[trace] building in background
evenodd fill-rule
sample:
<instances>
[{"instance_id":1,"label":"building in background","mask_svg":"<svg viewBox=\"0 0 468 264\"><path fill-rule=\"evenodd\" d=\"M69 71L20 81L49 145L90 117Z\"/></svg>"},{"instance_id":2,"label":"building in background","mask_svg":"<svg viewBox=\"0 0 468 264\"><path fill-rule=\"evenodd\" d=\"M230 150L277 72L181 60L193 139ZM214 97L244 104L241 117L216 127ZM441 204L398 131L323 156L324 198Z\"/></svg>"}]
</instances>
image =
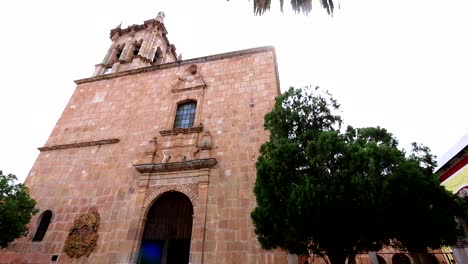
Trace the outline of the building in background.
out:
<instances>
[{"instance_id":1,"label":"building in background","mask_svg":"<svg viewBox=\"0 0 468 264\"><path fill-rule=\"evenodd\" d=\"M456 194L467 201L468 201L468 133L463 138L444 155L439 162L439 165L436 172L442 185L448 190ZM452 246L453 254L457 263L468 263L468 216L464 219L458 219L460 224L464 227L466 236L465 239L461 239L457 245Z\"/></svg>"},{"instance_id":2,"label":"building in background","mask_svg":"<svg viewBox=\"0 0 468 264\"><path fill-rule=\"evenodd\" d=\"M39 148L40 153L25 182L41 211L31 220L29 236L18 239L5 250L0 251L0 263L274 263L287 263L298 259L281 251L266 251L261 249L255 235L250 213L256 205L253 190L256 175L255 163L260 145L269 138L263 127L263 116L273 108L274 98L280 93L275 51L272 47L263 47L186 60L177 57L174 45L170 44L164 24L164 14L160 13L157 17L141 24L110 30L112 43L102 63L98 64L92 77L75 81L77 87L45 145Z\"/></svg>"}]
</instances>

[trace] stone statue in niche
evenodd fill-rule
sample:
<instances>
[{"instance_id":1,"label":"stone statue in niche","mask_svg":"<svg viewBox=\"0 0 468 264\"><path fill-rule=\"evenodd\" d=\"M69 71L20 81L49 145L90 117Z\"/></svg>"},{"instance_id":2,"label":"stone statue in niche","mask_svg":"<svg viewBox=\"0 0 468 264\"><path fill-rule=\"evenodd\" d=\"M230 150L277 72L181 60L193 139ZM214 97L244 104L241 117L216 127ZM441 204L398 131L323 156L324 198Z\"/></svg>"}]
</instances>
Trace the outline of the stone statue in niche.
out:
<instances>
[{"instance_id":1,"label":"stone statue in niche","mask_svg":"<svg viewBox=\"0 0 468 264\"><path fill-rule=\"evenodd\" d=\"M97 244L98 236L99 238L98 231L100 223L100 216L97 211L94 211L82 214L81 214L75 219L74 224L70 231L68 236L65 242L64 248L64 252L70 257L75 258L79 258L83 256L89 256L95 248Z\"/></svg>"}]
</instances>

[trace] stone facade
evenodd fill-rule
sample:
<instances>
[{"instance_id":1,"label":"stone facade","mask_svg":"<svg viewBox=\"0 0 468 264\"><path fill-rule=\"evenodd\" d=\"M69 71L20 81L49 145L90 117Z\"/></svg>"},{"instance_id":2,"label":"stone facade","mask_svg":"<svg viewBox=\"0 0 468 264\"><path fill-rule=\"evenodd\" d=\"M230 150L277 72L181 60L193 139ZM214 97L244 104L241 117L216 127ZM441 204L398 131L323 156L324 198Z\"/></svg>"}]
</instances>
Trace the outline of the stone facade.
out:
<instances>
[{"instance_id":1,"label":"stone facade","mask_svg":"<svg viewBox=\"0 0 468 264\"><path fill-rule=\"evenodd\" d=\"M256 174L255 163L260 145L269 138L263 127L263 116L273 108L274 98L280 93L275 53L273 47L263 47L177 62L174 46L167 41L164 25L160 17L123 30L118 28L111 31L112 45L102 63L97 65L93 77L76 81L77 87L68 104L32 168L26 182L41 212L31 219L29 236L18 239L5 250L0 251L0 263L137 263L147 213L152 204L163 194L170 191L181 192L191 200L194 210L192 236L190 243L190 263L285 263L295 259L280 251L263 251L257 242L250 216L255 204L253 189ZM70 257L64 251L65 241L78 217L91 212L97 212L101 218L98 226L94 227L98 234L97 244L90 254L77 258ZM195 125L189 128L174 128L175 114L178 104L189 101L196 102ZM52 211L52 218L42 241L32 241L45 210ZM132 56L135 45L139 45L137 54ZM154 60L158 47L161 54ZM114 54L122 51L119 58Z\"/></svg>"}]
</instances>

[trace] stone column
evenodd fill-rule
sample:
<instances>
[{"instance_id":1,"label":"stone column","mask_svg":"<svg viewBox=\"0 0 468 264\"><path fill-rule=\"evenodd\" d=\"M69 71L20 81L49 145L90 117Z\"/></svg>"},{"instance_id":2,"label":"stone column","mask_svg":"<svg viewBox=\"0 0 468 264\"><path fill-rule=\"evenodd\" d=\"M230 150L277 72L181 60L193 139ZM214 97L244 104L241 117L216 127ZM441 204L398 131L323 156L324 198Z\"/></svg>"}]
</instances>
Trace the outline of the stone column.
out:
<instances>
[{"instance_id":1,"label":"stone column","mask_svg":"<svg viewBox=\"0 0 468 264\"><path fill-rule=\"evenodd\" d=\"M288 254L287 257L288 264L297 264L299 260L298 261L298 256L293 254Z\"/></svg>"},{"instance_id":2,"label":"stone column","mask_svg":"<svg viewBox=\"0 0 468 264\"><path fill-rule=\"evenodd\" d=\"M367 254L369 255L370 263L373 264L379 264L377 256L376 251L371 251Z\"/></svg>"},{"instance_id":3,"label":"stone column","mask_svg":"<svg viewBox=\"0 0 468 264\"><path fill-rule=\"evenodd\" d=\"M452 247L454 258L457 264L458 263L468 263L468 247Z\"/></svg>"},{"instance_id":4,"label":"stone column","mask_svg":"<svg viewBox=\"0 0 468 264\"><path fill-rule=\"evenodd\" d=\"M196 209L196 213L194 223L191 241L190 256L190 264L198 264L203 263L203 259L206 225L206 216L208 193L209 169L200 169L198 179L198 204Z\"/></svg>"}]
</instances>

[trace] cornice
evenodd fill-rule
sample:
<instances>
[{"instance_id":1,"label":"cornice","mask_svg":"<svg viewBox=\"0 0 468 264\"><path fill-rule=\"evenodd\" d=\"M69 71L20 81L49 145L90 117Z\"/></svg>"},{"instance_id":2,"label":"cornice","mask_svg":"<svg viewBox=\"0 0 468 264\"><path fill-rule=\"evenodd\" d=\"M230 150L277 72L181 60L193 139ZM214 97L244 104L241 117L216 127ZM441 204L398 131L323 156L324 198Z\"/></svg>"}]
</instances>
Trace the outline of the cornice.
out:
<instances>
[{"instance_id":1,"label":"cornice","mask_svg":"<svg viewBox=\"0 0 468 264\"><path fill-rule=\"evenodd\" d=\"M76 84L81 84L110 79L125 76L141 73L148 72L177 67L198 63L202 63L219 60L259 53L271 51L273 52L274 61L276 72L276 77L278 81L278 87L279 85L279 78L277 68L276 55L275 50L273 46L264 46L255 48L242 50L219 54L195 58L191 59L168 63L155 65L131 70L126 71L107 74L99 75L93 77L76 80L75 81Z\"/></svg>"},{"instance_id":2,"label":"cornice","mask_svg":"<svg viewBox=\"0 0 468 264\"><path fill-rule=\"evenodd\" d=\"M164 25L160 22L155 19L151 19L144 22L144 24L136 25L138 24L131 25L124 29L122 29L118 27L110 31L110 38L112 39L114 35L123 36L121 35L130 34L133 30L133 32L137 32L143 30L144 30L152 26L156 26L157 28L161 30L164 36L168 33Z\"/></svg>"},{"instance_id":3,"label":"cornice","mask_svg":"<svg viewBox=\"0 0 468 264\"><path fill-rule=\"evenodd\" d=\"M180 162L164 163L158 163L136 164L132 166L141 173L153 173L166 172L177 171L196 170L206 168L211 168L215 166L217 162L215 158L210 158L206 159L198 159L187 161Z\"/></svg>"},{"instance_id":4,"label":"cornice","mask_svg":"<svg viewBox=\"0 0 468 264\"><path fill-rule=\"evenodd\" d=\"M158 132L163 136L176 135L180 133L185 134L195 133L199 133L203 130L203 126L201 125L199 126L198 126L187 128L176 128L169 130L163 130Z\"/></svg>"},{"instance_id":5,"label":"cornice","mask_svg":"<svg viewBox=\"0 0 468 264\"><path fill-rule=\"evenodd\" d=\"M121 140L117 139L105 139L103 140L91 141L75 143L46 146L38 148L41 152L46 151L56 150L72 148L76 148L92 146L98 146L117 143Z\"/></svg>"}]
</instances>

